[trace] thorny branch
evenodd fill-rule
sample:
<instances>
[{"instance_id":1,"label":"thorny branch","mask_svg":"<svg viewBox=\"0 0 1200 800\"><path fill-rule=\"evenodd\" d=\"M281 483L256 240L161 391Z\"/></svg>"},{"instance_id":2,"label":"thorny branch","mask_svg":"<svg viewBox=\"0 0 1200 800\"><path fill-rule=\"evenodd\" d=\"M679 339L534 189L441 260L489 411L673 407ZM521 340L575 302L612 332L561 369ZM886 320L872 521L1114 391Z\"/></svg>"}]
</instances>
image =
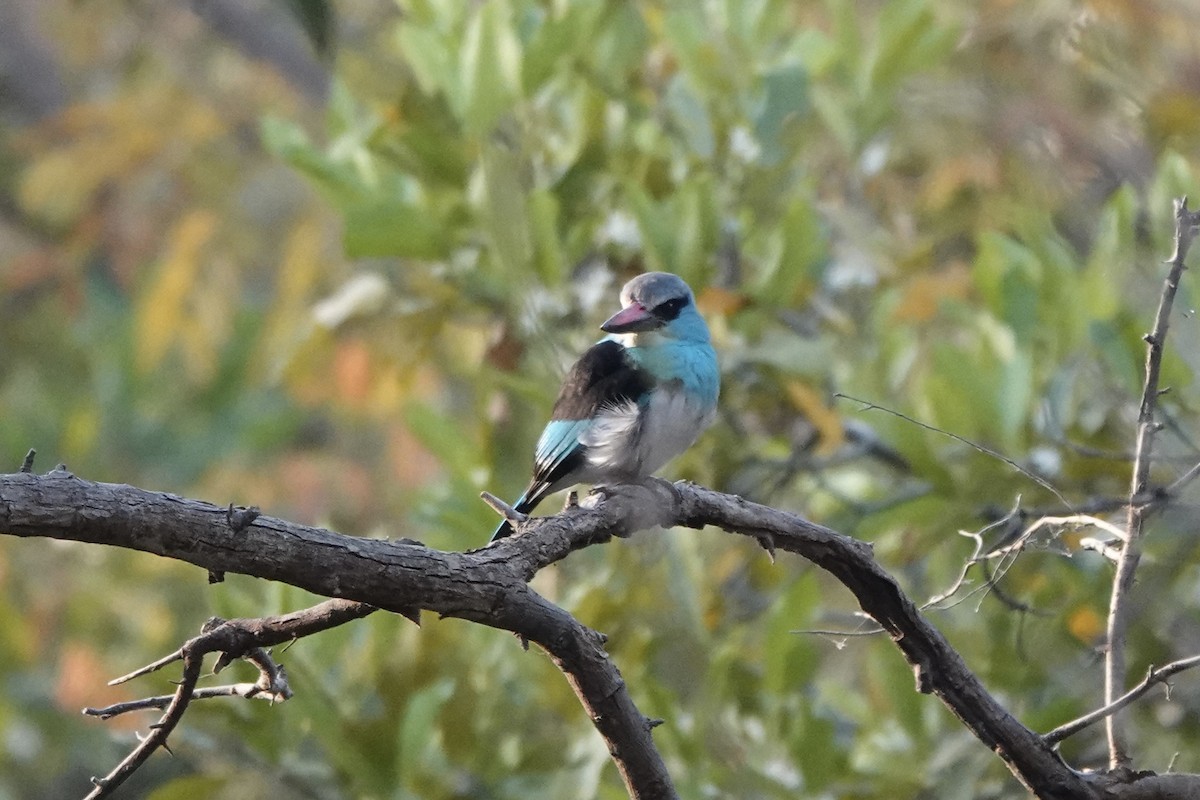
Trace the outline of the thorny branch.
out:
<instances>
[{"instance_id":1,"label":"thorny branch","mask_svg":"<svg viewBox=\"0 0 1200 800\"><path fill-rule=\"evenodd\" d=\"M1147 344L1145 379L1139 407L1134 466L1132 476L1125 539L1120 549L1111 595L1106 637L1104 698L1106 706L1114 705L1125 690L1127 667L1125 653L1128 612L1127 597L1132 589L1141 553L1144 529L1145 507L1134 502L1148 489L1154 435L1160 426L1155 417L1160 391L1159 386L1162 357L1174 300L1185 266L1185 260L1200 223L1200 212L1188 211L1186 196L1175 200L1175 230L1173 252L1167 263L1171 266L1164 282L1153 330L1144 337ZM1106 717L1106 733L1109 745L1109 768L1127 767L1129 762L1128 745L1121 714L1117 711Z\"/></svg>"},{"instance_id":2,"label":"thorny branch","mask_svg":"<svg viewBox=\"0 0 1200 800\"><path fill-rule=\"evenodd\" d=\"M1135 701L1157 684L1164 684L1176 674L1200 665L1200 655L1172 662L1161 667L1151 667L1142 681L1115 701L1074 720L1059 726L1044 735L1045 742L1055 745L1101 720L1109 717Z\"/></svg>"},{"instance_id":3,"label":"thorny branch","mask_svg":"<svg viewBox=\"0 0 1200 800\"><path fill-rule=\"evenodd\" d=\"M200 633L168 656L111 681L110 685L124 683L179 661L183 662L183 675L174 694L140 699L99 708L85 708L82 713L104 719L137 710L165 709L164 713L128 756L102 778L93 778L93 789L87 796L88 800L98 800L111 794L159 748L167 749L167 739L182 718L192 700L236 696L282 702L292 696L285 669L272 658L266 647L287 642L364 617L376 609L366 604L334 599L325 601L309 609L280 616L228 621L214 617L204 624ZM238 657L253 664L259 669L259 679L253 683L243 683L197 689L204 657L210 653L220 653L212 672L216 674Z\"/></svg>"}]
</instances>

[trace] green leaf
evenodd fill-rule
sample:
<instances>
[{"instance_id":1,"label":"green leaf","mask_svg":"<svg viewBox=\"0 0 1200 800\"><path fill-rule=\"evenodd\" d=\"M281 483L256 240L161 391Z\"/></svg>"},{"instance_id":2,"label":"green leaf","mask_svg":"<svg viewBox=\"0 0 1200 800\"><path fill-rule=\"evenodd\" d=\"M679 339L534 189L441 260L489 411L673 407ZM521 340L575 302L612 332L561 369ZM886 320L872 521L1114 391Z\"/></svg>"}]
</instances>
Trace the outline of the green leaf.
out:
<instances>
[{"instance_id":1,"label":"green leaf","mask_svg":"<svg viewBox=\"0 0 1200 800\"><path fill-rule=\"evenodd\" d=\"M507 113L521 96L521 47L512 26L511 11L507 0L490 0L478 6L477 11L468 23L459 59L460 69L464 79L464 106L462 113L468 132L479 135L490 130L503 114Z\"/></svg>"},{"instance_id":2,"label":"green leaf","mask_svg":"<svg viewBox=\"0 0 1200 800\"><path fill-rule=\"evenodd\" d=\"M295 16L318 54L324 56L331 52L333 41L333 35L336 29L336 13L331 3L326 0L286 0L286 5L291 13Z\"/></svg>"},{"instance_id":3,"label":"green leaf","mask_svg":"<svg viewBox=\"0 0 1200 800\"><path fill-rule=\"evenodd\" d=\"M788 206L775 235L777 239L775 256L762 262L763 270L757 277L753 290L756 297L762 302L775 306L790 306L800 302L808 287L812 286L829 257L827 235L812 198L807 191L797 191Z\"/></svg>"},{"instance_id":4,"label":"green leaf","mask_svg":"<svg viewBox=\"0 0 1200 800\"><path fill-rule=\"evenodd\" d=\"M1030 415L1030 408L1033 396L1035 370L1031 352L1019 350L1003 363L996 401L997 416L1001 432L1006 442L1012 446L1017 446L1019 439L1018 435Z\"/></svg>"},{"instance_id":5,"label":"green leaf","mask_svg":"<svg viewBox=\"0 0 1200 800\"><path fill-rule=\"evenodd\" d=\"M527 162L517 145L504 142L497 135L485 143L482 150L482 171L485 204L483 218L485 228L503 272L511 281L527 274L532 256L532 247L526 197L528 193Z\"/></svg>"},{"instance_id":6,"label":"green leaf","mask_svg":"<svg viewBox=\"0 0 1200 800\"><path fill-rule=\"evenodd\" d=\"M601 19L589 39L590 45L587 55L593 79L607 91L618 97L624 96L629 90L627 79L629 75L641 62L650 39L643 17L633 4L625 3L607 4L605 16Z\"/></svg>"},{"instance_id":7,"label":"green leaf","mask_svg":"<svg viewBox=\"0 0 1200 800\"><path fill-rule=\"evenodd\" d=\"M879 97L880 91L888 91L912 73L932 66L952 51L959 35L956 29L940 23L929 8L928 0L893 0L884 5L878 21L877 37L866 61L861 94L861 98Z\"/></svg>"},{"instance_id":8,"label":"green leaf","mask_svg":"<svg viewBox=\"0 0 1200 800\"><path fill-rule=\"evenodd\" d=\"M545 15L532 34L525 42L522 66L522 84L528 93L533 94L546 83L555 78L569 65L564 63L591 48L582 47L589 37L594 36L598 22L605 9L604 3L583 2L565 4L560 8L544 11Z\"/></svg>"},{"instance_id":9,"label":"green leaf","mask_svg":"<svg viewBox=\"0 0 1200 800\"><path fill-rule=\"evenodd\" d=\"M543 282L547 285L559 285L567 275L569 265L562 249L558 231L560 209L557 197L550 191L543 189L535 189L529 197L530 227L535 255L534 264Z\"/></svg>"},{"instance_id":10,"label":"green leaf","mask_svg":"<svg viewBox=\"0 0 1200 800\"><path fill-rule=\"evenodd\" d=\"M1096 237L1086 265L1080 277L1081 301L1094 319L1111 319L1121 308L1126 298L1124 283L1135 255L1134 239L1138 206L1136 190L1128 185L1117 190L1104 206L1096 227Z\"/></svg>"},{"instance_id":11,"label":"green leaf","mask_svg":"<svg viewBox=\"0 0 1200 800\"><path fill-rule=\"evenodd\" d=\"M715 151L715 140L712 123L706 109L697 93L693 91L684 75L676 75L668 84L665 97L665 105L675 119L676 127L695 157L706 160L712 158Z\"/></svg>"},{"instance_id":12,"label":"green leaf","mask_svg":"<svg viewBox=\"0 0 1200 800\"><path fill-rule=\"evenodd\" d=\"M806 114L809 107L809 78L807 70L799 64L791 64L772 70L763 77L763 98L761 107L754 119L754 130L755 136L762 148L761 162L768 167L776 164L788 154L784 144L784 137L788 127L794 125Z\"/></svg>"},{"instance_id":13,"label":"green leaf","mask_svg":"<svg viewBox=\"0 0 1200 800\"><path fill-rule=\"evenodd\" d=\"M343 246L348 256L355 258L388 256L429 260L445 258L450 250L450 242L446 232L426 208L416 204L399 200L374 199L349 203L344 212Z\"/></svg>"},{"instance_id":14,"label":"green leaf","mask_svg":"<svg viewBox=\"0 0 1200 800\"><path fill-rule=\"evenodd\" d=\"M195 775L175 779L161 786L146 796L146 800L194 800L195 798L219 796L223 790L228 788L231 779L224 776L202 775Z\"/></svg>"},{"instance_id":15,"label":"green leaf","mask_svg":"<svg viewBox=\"0 0 1200 800\"><path fill-rule=\"evenodd\" d=\"M469 475L478 463L477 444L466 433L467 428L455 417L440 412L427 405L414 403L406 407L404 413L407 425L422 443L427 448L456 476Z\"/></svg>"},{"instance_id":16,"label":"green leaf","mask_svg":"<svg viewBox=\"0 0 1200 800\"><path fill-rule=\"evenodd\" d=\"M442 745L438 719L447 701L454 694L456 683L455 678L444 678L412 695L408 701L398 733L398 772L412 783L421 784L413 778L438 774L445 774L447 765L446 755Z\"/></svg>"},{"instance_id":17,"label":"green leaf","mask_svg":"<svg viewBox=\"0 0 1200 800\"><path fill-rule=\"evenodd\" d=\"M430 95L441 93L460 117L463 113L464 103L462 85L454 65L454 57L445 38L436 31L418 24L404 23L398 27L397 38L399 50L412 70L422 91Z\"/></svg>"},{"instance_id":18,"label":"green leaf","mask_svg":"<svg viewBox=\"0 0 1200 800\"><path fill-rule=\"evenodd\" d=\"M642 236L643 246L648 263L653 269L671 272L678 272L675 248L675 221L668 205L664 203L655 202L640 184L630 182L626 185L625 190Z\"/></svg>"},{"instance_id":19,"label":"green leaf","mask_svg":"<svg viewBox=\"0 0 1200 800\"><path fill-rule=\"evenodd\" d=\"M809 626L816 610L821 607L819 582L811 572L797 577L772 604L772 611L765 621L768 645L764 655L763 690L779 697L784 697L793 691L795 686L806 684L811 680L819 661L812 639L795 631Z\"/></svg>"},{"instance_id":20,"label":"green leaf","mask_svg":"<svg viewBox=\"0 0 1200 800\"><path fill-rule=\"evenodd\" d=\"M339 205L358 195L362 189L361 183L353 172L342 165L336 163L323 152L315 148L302 128L296 123L267 114L260 123L260 132L264 147L310 179L335 203Z\"/></svg>"},{"instance_id":21,"label":"green leaf","mask_svg":"<svg viewBox=\"0 0 1200 800\"><path fill-rule=\"evenodd\" d=\"M1021 341L1027 343L1037 334L1039 318L1038 305L1041 289L1042 266L1036 253L1022 243L1009 236L986 230L981 236L973 274L975 282L991 311L1011 327Z\"/></svg>"}]
</instances>

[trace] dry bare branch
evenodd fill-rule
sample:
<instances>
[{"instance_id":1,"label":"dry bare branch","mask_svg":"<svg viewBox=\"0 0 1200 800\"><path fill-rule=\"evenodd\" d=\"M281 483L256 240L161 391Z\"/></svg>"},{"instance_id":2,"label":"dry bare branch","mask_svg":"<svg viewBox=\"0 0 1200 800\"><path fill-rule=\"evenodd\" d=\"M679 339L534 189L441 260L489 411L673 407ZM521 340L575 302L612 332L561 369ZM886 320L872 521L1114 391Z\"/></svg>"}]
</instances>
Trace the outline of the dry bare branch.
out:
<instances>
[{"instance_id":1,"label":"dry bare branch","mask_svg":"<svg viewBox=\"0 0 1200 800\"><path fill-rule=\"evenodd\" d=\"M1160 425L1156 420L1161 362L1174 300L1185 266L1185 260L1200 223L1200 212L1188 211L1186 196L1174 201L1175 229L1173 252L1167 262L1170 267L1164 282L1152 332L1143 337L1147 344L1145 378L1139 408L1134 464L1131 481L1125 543L1121 546L1110 598L1104 668L1104 700L1106 706L1115 705L1125 690L1127 667L1125 652L1128 617L1127 597L1132 589L1141 554L1146 508L1134 501L1148 491L1154 436ZM1110 768L1127 767L1129 763L1128 744L1120 710L1105 717Z\"/></svg>"}]
</instances>

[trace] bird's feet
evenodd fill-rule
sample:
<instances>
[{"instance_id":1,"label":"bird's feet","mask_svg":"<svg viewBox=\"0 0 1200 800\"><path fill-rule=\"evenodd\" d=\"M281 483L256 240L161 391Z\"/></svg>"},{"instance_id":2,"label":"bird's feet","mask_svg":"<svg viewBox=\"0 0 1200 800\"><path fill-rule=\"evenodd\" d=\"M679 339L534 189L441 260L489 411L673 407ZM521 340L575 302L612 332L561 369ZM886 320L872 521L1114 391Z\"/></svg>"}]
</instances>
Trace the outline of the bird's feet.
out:
<instances>
[{"instance_id":1,"label":"bird's feet","mask_svg":"<svg viewBox=\"0 0 1200 800\"><path fill-rule=\"evenodd\" d=\"M614 531L613 535L624 539L635 531L670 524L673 489L671 482L652 476L632 479L618 484L593 486L580 505L586 508L595 508L606 502L611 501L631 505L633 523L627 531Z\"/></svg>"}]
</instances>

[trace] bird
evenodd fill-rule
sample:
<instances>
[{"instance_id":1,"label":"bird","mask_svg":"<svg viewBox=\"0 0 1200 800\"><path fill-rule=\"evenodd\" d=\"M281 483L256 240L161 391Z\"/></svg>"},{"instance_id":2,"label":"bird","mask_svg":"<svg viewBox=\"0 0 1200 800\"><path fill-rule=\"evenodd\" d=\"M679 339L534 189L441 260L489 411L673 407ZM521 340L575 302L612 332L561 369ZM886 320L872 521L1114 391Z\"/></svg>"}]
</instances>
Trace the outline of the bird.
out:
<instances>
[{"instance_id":1,"label":"bird","mask_svg":"<svg viewBox=\"0 0 1200 800\"><path fill-rule=\"evenodd\" d=\"M578 483L611 484L635 482L650 475L690 447L701 432L711 424L716 414L720 380L718 363L706 323L696 307L694 293L683 279L666 271L639 274L624 285L619 295L622 308L599 327L607 334L582 355L566 375L548 422L536 444L532 479L512 508L523 514L532 510L548 495ZM513 534L513 526L506 518L493 533L492 542Z\"/></svg>"}]
</instances>

